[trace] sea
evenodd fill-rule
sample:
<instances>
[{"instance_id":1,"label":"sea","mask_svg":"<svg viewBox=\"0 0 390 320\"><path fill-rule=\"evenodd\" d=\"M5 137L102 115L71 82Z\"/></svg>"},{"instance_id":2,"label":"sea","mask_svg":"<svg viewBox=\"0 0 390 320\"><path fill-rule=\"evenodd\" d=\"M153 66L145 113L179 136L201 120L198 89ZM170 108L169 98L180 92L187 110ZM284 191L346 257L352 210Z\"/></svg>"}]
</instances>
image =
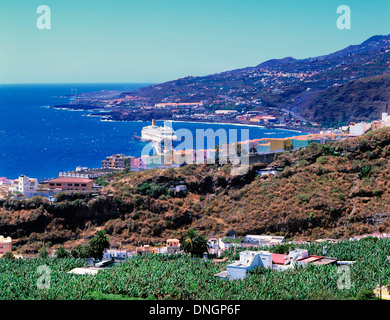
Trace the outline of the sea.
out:
<instances>
[{"instance_id":1,"label":"sea","mask_svg":"<svg viewBox=\"0 0 390 320\"><path fill-rule=\"evenodd\" d=\"M152 123L150 122L120 121L104 121L99 117L88 116L93 111L74 111L49 108L54 105L67 104L75 92L79 93L94 92L104 90L130 91L146 85L141 83L119 84L24 84L0 85L0 177L14 179L23 174L33 178L42 179L49 179L57 177L59 172L72 171L78 166L93 168L101 168L101 161L110 155L119 153L139 157L146 143L133 138L133 135L140 135L143 127ZM172 122L173 130L188 129L195 137L197 129L211 130L225 129L227 133L231 129L238 129L238 140L242 129L249 129L249 139L269 137L284 137L295 136L305 134L295 131L276 129L267 129L256 126L208 123L184 122ZM157 121L157 125L163 125L163 121Z\"/></svg>"}]
</instances>

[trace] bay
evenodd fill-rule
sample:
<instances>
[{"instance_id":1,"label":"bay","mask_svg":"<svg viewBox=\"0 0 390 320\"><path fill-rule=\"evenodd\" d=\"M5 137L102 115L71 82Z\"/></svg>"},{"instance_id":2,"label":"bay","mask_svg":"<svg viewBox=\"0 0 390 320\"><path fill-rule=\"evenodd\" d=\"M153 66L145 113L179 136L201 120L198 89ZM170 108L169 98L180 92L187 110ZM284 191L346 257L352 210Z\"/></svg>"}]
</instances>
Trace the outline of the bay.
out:
<instances>
[{"instance_id":1,"label":"bay","mask_svg":"<svg viewBox=\"0 0 390 320\"><path fill-rule=\"evenodd\" d=\"M77 165L92 168L97 168L101 166L101 161L107 156L118 153L139 157L146 143L133 139L134 134L140 135L143 126L150 125L152 122L119 122L103 121L98 117L88 117L89 111L73 111L53 109L47 106L68 103L70 98L63 96L73 94L76 88L78 93L106 90L131 91L147 84L35 84L13 85L0 85L0 175L12 179L17 178L21 173L33 178L44 179L57 177L58 172L74 170ZM269 137L287 137L301 134L294 131L260 128L262 127L211 123L173 122L173 129L177 130L182 128L190 130L195 137L197 129L211 129L215 131L220 128L227 130L232 128L239 129L248 129L250 139ZM157 121L157 125L162 125L163 121Z\"/></svg>"}]
</instances>

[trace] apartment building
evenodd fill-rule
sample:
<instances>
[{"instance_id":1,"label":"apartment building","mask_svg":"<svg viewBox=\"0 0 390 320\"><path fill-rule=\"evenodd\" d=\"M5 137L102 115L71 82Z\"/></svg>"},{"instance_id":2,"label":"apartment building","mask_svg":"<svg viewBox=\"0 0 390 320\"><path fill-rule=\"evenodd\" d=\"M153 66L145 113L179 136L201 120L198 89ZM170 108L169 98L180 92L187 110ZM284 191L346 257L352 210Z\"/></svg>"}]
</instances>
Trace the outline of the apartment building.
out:
<instances>
[{"instance_id":1,"label":"apartment building","mask_svg":"<svg viewBox=\"0 0 390 320\"><path fill-rule=\"evenodd\" d=\"M127 167L130 166L131 159L135 157L130 156L126 156L123 154L115 154L111 156L109 156L104 160L102 162L102 168L105 169L112 169L123 170Z\"/></svg>"},{"instance_id":2,"label":"apartment building","mask_svg":"<svg viewBox=\"0 0 390 320\"><path fill-rule=\"evenodd\" d=\"M10 192L16 192L24 194L27 193L33 193L37 191L38 187L38 180L36 179L32 179L24 175L20 175L18 179L13 180L9 189Z\"/></svg>"}]
</instances>

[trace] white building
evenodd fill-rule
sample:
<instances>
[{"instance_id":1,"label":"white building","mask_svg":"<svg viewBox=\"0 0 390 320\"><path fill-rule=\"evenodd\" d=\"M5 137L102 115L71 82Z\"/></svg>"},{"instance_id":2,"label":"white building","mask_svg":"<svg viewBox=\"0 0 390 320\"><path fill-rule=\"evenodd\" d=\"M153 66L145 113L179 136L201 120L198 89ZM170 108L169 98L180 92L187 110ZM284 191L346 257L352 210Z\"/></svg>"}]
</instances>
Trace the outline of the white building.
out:
<instances>
[{"instance_id":1,"label":"white building","mask_svg":"<svg viewBox=\"0 0 390 320\"><path fill-rule=\"evenodd\" d=\"M235 114L239 111L233 110L217 110L216 109L215 114L222 114L224 115Z\"/></svg>"},{"instance_id":2,"label":"white building","mask_svg":"<svg viewBox=\"0 0 390 320\"><path fill-rule=\"evenodd\" d=\"M166 247L159 248L157 249L157 253L162 254L175 254L180 252L181 251L180 242L178 239L167 239L167 243Z\"/></svg>"},{"instance_id":3,"label":"white building","mask_svg":"<svg viewBox=\"0 0 390 320\"><path fill-rule=\"evenodd\" d=\"M390 118L388 114L389 113L382 113L382 121L384 122L385 126L389 126Z\"/></svg>"},{"instance_id":4,"label":"white building","mask_svg":"<svg viewBox=\"0 0 390 320\"><path fill-rule=\"evenodd\" d=\"M227 276L231 279L242 279L246 277L248 272L253 270L255 267L259 267L272 268L272 253L265 251L244 251L240 253L240 260L231 264L227 265Z\"/></svg>"},{"instance_id":5,"label":"white building","mask_svg":"<svg viewBox=\"0 0 390 320\"><path fill-rule=\"evenodd\" d=\"M106 250L103 254L103 259L121 258L124 259L130 256L131 254L130 252L126 250L122 250L110 249L111 250Z\"/></svg>"},{"instance_id":6,"label":"white building","mask_svg":"<svg viewBox=\"0 0 390 320\"><path fill-rule=\"evenodd\" d=\"M216 250L221 249L219 248L218 239L214 238L213 238L209 238L207 242L208 248Z\"/></svg>"},{"instance_id":7,"label":"white building","mask_svg":"<svg viewBox=\"0 0 390 320\"><path fill-rule=\"evenodd\" d=\"M247 235L245 238L245 239L244 243L258 245L263 245L280 244L285 243L285 238L282 236L261 235L260 235Z\"/></svg>"},{"instance_id":8,"label":"white building","mask_svg":"<svg viewBox=\"0 0 390 320\"><path fill-rule=\"evenodd\" d=\"M11 183L11 187L8 189L12 192L18 192L24 194L32 193L37 192L38 186L38 180L36 179L32 179L26 176L22 175L17 179L15 180Z\"/></svg>"},{"instance_id":9,"label":"white building","mask_svg":"<svg viewBox=\"0 0 390 320\"><path fill-rule=\"evenodd\" d=\"M296 249L289 252L289 259L293 261L295 261L297 259L304 258L308 257L308 250L302 249Z\"/></svg>"},{"instance_id":10,"label":"white building","mask_svg":"<svg viewBox=\"0 0 390 320\"><path fill-rule=\"evenodd\" d=\"M359 136L364 134L366 132L371 128L371 123L360 122L360 123L355 124L351 124L349 128L350 131L348 132L352 135Z\"/></svg>"}]
</instances>

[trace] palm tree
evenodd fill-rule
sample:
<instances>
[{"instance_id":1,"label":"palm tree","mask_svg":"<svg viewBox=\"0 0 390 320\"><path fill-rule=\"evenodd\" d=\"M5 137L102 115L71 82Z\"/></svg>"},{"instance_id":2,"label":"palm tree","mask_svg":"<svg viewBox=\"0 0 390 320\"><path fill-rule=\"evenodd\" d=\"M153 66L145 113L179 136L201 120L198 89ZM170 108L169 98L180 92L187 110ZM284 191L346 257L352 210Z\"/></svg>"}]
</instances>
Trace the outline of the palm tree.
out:
<instances>
[{"instance_id":1,"label":"palm tree","mask_svg":"<svg viewBox=\"0 0 390 320\"><path fill-rule=\"evenodd\" d=\"M89 248L90 246L92 256L96 259L101 260L103 256L104 250L110 247L110 245L107 237L104 230L99 230L95 235L90 241L89 244Z\"/></svg>"},{"instance_id":2,"label":"palm tree","mask_svg":"<svg viewBox=\"0 0 390 320\"><path fill-rule=\"evenodd\" d=\"M43 259L47 259L49 257L49 253L47 251L45 247L43 247L37 252L39 253L39 257Z\"/></svg>"},{"instance_id":3,"label":"palm tree","mask_svg":"<svg viewBox=\"0 0 390 320\"><path fill-rule=\"evenodd\" d=\"M188 253L192 255L202 256L203 252L207 251L207 240L202 236L198 234L195 230L191 229L187 232L187 233L186 237L183 243L183 250Z\"/></svg>"},{"instance_id":4,"label":"palm tree","mask_svg":"<svg viewBox=\"0 0 390 320\"><path fill-rule=\"evenodd\" d=\"M56 257L60 259L63 258L67 258L69 257L69 253L62 245L56 252Z\"/></svg>"}]
</instances>

